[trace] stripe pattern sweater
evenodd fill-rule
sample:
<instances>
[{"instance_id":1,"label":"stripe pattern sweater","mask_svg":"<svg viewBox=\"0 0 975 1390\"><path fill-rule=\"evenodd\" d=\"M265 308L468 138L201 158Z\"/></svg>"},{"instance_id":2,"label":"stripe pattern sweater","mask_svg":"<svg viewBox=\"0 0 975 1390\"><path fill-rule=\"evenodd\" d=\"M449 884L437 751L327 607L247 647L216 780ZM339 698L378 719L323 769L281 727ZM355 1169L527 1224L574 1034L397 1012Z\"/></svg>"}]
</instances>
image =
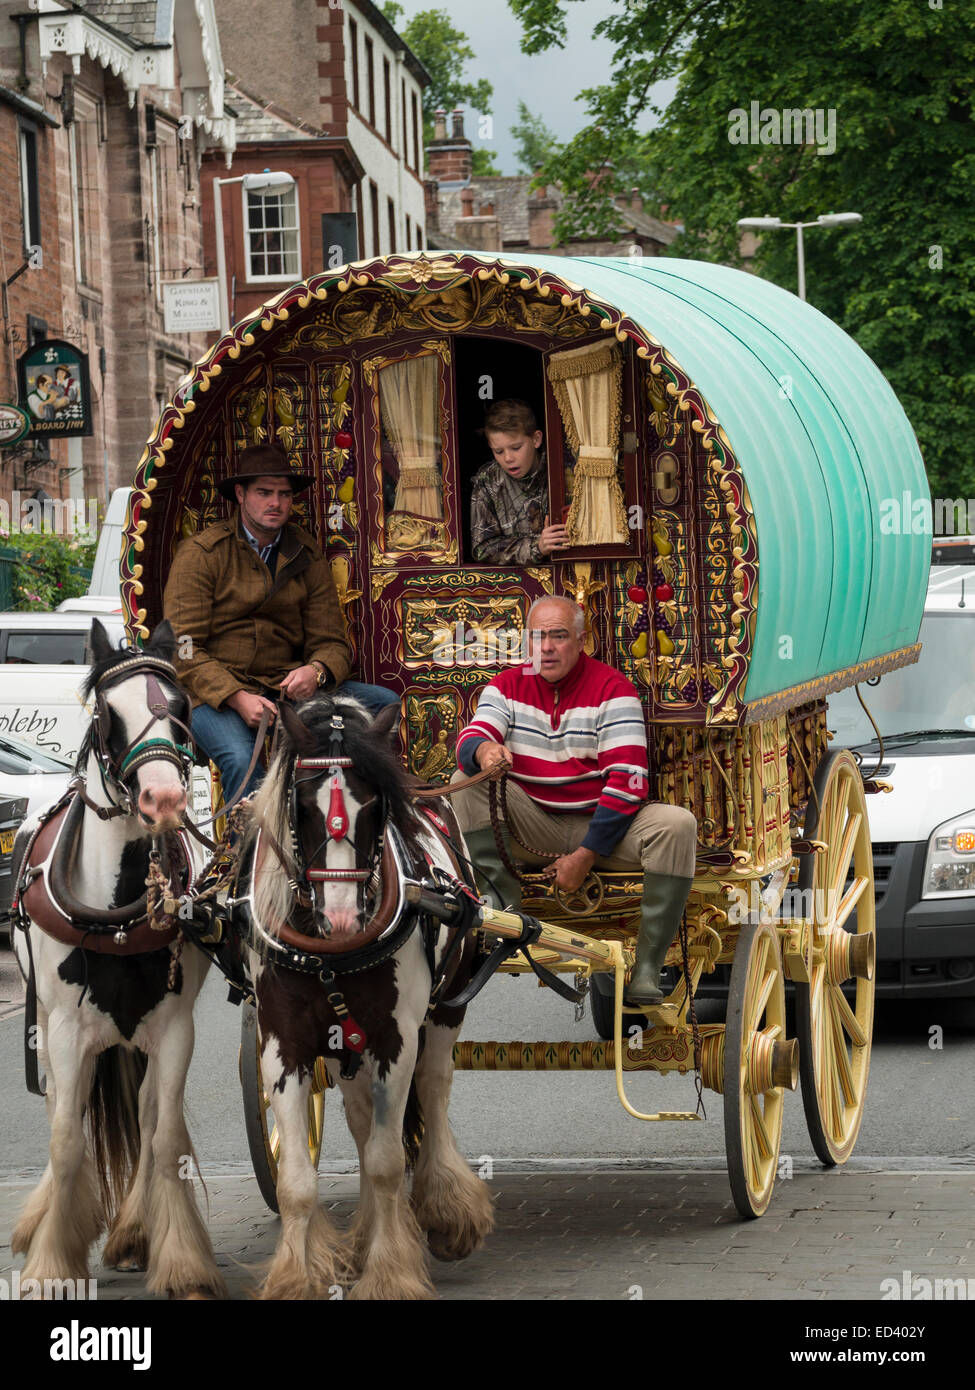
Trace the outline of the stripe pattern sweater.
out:
<instances>
[{"instance_id":1,"label":"stripe pattern sweater","mask_svg":"<svg viewBox=\"0 0 975 1390\"><path fill-rule=\"evenodd\" d=\"M509 775L549 814L592 814L583 845L597 854L610 854L626 832L633 816L648 799L648 759L645 724L639 699L632 683L611 667L582 653L573 669L559 682L547 682L529 666L510 667L491 680L482 692L472 721L460 733L457 746L458 765L469 774L476 772L475 749L486 740L504 744L514 757Z\"/></svg>"}]
</instances>

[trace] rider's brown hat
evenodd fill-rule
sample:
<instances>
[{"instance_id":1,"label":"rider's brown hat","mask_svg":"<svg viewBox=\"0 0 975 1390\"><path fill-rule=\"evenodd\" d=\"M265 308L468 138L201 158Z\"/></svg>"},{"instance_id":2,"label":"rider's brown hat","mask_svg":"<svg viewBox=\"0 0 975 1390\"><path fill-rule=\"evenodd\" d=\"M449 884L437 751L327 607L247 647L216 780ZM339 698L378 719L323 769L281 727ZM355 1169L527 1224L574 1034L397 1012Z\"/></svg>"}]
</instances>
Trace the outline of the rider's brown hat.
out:
<instances>
[{"instance_id":1,"label":"rider's brown hat","mask_svg":"<svg viewBox=\"0 0 975 1390\"><path fill-rule=\"evenodd\" d=\"M257 444L243 449L237 458L237 468L234 474L221 480L216 484L218 492L229 501L235 501L234 485L238 483L243 484L261 476L287 477L296 493L305 490L313 482L313 476L296 470L284 450L275 445Z\"/></svg>"}]
</instances>

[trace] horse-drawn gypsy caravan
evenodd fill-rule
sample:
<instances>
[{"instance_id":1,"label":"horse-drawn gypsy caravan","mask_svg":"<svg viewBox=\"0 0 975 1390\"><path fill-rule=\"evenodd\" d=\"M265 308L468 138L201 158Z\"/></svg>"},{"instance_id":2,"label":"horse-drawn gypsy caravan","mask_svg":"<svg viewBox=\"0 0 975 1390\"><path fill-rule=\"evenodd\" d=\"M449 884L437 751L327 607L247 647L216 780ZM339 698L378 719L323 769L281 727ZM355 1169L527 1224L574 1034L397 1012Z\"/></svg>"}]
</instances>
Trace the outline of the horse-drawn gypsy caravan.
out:
<instances>
[{"instance_id":1,"label":"horse-drawn gypsy caravan","mask_svg":"<svg viewBox=\"0 0 975 1390\"><path fill-rule=\"evenodd\" d=\"M224 515L217 487L245 445L276 441L316 483L295 509L327 551L362 678L400 692L402 745L408 768L429 783L448 780L454 743L486 678L518 658L528 605L543 594L571 594L587 614L587 650L625 671L644 697L656 796L693 810L699 825L697 869L683 940L670 950L678 982L634 1046L623 1045L622 979L642 887L633 874L593 875L571 899L554 896L540 876L523 906L548 925L533 954L553 969L616 981L607 1040L588 1044L461 1042L454 1053L458 1068L615 1068L621 1101L626 1070L699 1071L704 1085L724 1094L731 1183L740 1212L757 1216L767 1207L776 1170L783 1094L800 1076L812 1140L824 1163L842 1162L852 1150L861 1120L870 1054L874 925L871 847L861 771L850 752L828 750L827 694L914 661L928 562L926 538L881 531L882 499L927 495L923 464L909 423L881 373L844 333L810 306L754 276L699 262L412 253L359 262L285 290L209 350L162 413L137 472L122 588L132 629L145 634L160 619L162 587L177 541ZM473 563L468 516L471 478L488 455L478 431L490 399L523 397L544 425L551 516L566 515L572 545L549 565L507 568ZM690 1004L700 975L731 962L727 1024L697 1024ZM796 981L798 1044L785 1036L784 980ZM695 1119L689 1112L662 1112L651 1119ZM320 1097L309 1140L320 1142Z\"/></svg>"}]
</instances>

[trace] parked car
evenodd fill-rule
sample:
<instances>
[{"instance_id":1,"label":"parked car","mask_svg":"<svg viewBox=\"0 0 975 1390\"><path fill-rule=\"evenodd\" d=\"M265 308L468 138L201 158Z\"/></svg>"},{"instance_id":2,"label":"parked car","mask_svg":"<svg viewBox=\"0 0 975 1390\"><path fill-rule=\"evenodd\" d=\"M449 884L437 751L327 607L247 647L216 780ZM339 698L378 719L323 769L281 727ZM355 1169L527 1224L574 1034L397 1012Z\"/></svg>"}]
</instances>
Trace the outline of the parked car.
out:
<instances>
[{"instance_id":1,"label":"parked car","mask_svg":"<svg viewBox=\"0 0 975 1390\"><path fill-rule=\"evenodd\" d=\"M66 788L73 771L72 765L60 759L49 756L36 747L0 734L0 937L9 936L10 922L9 910L13 894L12 869L12 852L17 829L26 817L56 800Z\"/></svg>"},{"instance_id":2,"label":"parked car","mask_svg":"<svg viewBox=\"0 0 975 1390\"><path fill-rule=\"evenodd\" d=\"M936 564L931 571L920 636L923 647L918 664L884 675L877 687L860 689L883 739L883 760L878 740L852 689L829 697L829 727L836 732L835 744L851 747L863 758L863 770L890 784L893 791L870 796L868 806L873 852L877 922L877 989L879 997L975 997L975 571L966 564Z\"/></svg>"}]
</instances>

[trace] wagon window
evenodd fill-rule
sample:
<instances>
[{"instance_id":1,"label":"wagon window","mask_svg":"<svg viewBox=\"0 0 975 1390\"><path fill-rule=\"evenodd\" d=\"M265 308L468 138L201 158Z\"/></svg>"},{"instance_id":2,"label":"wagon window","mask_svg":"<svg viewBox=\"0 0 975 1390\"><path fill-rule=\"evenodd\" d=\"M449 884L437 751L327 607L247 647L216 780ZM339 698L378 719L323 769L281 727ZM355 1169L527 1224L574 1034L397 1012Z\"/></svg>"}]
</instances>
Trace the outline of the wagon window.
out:
<instances>
[{"instance_id":1,"label":"wagon window","mask_svg":"<svg viewBox=\"0 0 975 1390\"><path fill-rule=\"evenodd\" d=\"M394 546L409 544L410 533L429 531L419 520L441 522L444 515L438 367L440 360L434 353L387 364L377 374L380 414L384 505L387 541Z\"/></svg>"}]
</instances>

